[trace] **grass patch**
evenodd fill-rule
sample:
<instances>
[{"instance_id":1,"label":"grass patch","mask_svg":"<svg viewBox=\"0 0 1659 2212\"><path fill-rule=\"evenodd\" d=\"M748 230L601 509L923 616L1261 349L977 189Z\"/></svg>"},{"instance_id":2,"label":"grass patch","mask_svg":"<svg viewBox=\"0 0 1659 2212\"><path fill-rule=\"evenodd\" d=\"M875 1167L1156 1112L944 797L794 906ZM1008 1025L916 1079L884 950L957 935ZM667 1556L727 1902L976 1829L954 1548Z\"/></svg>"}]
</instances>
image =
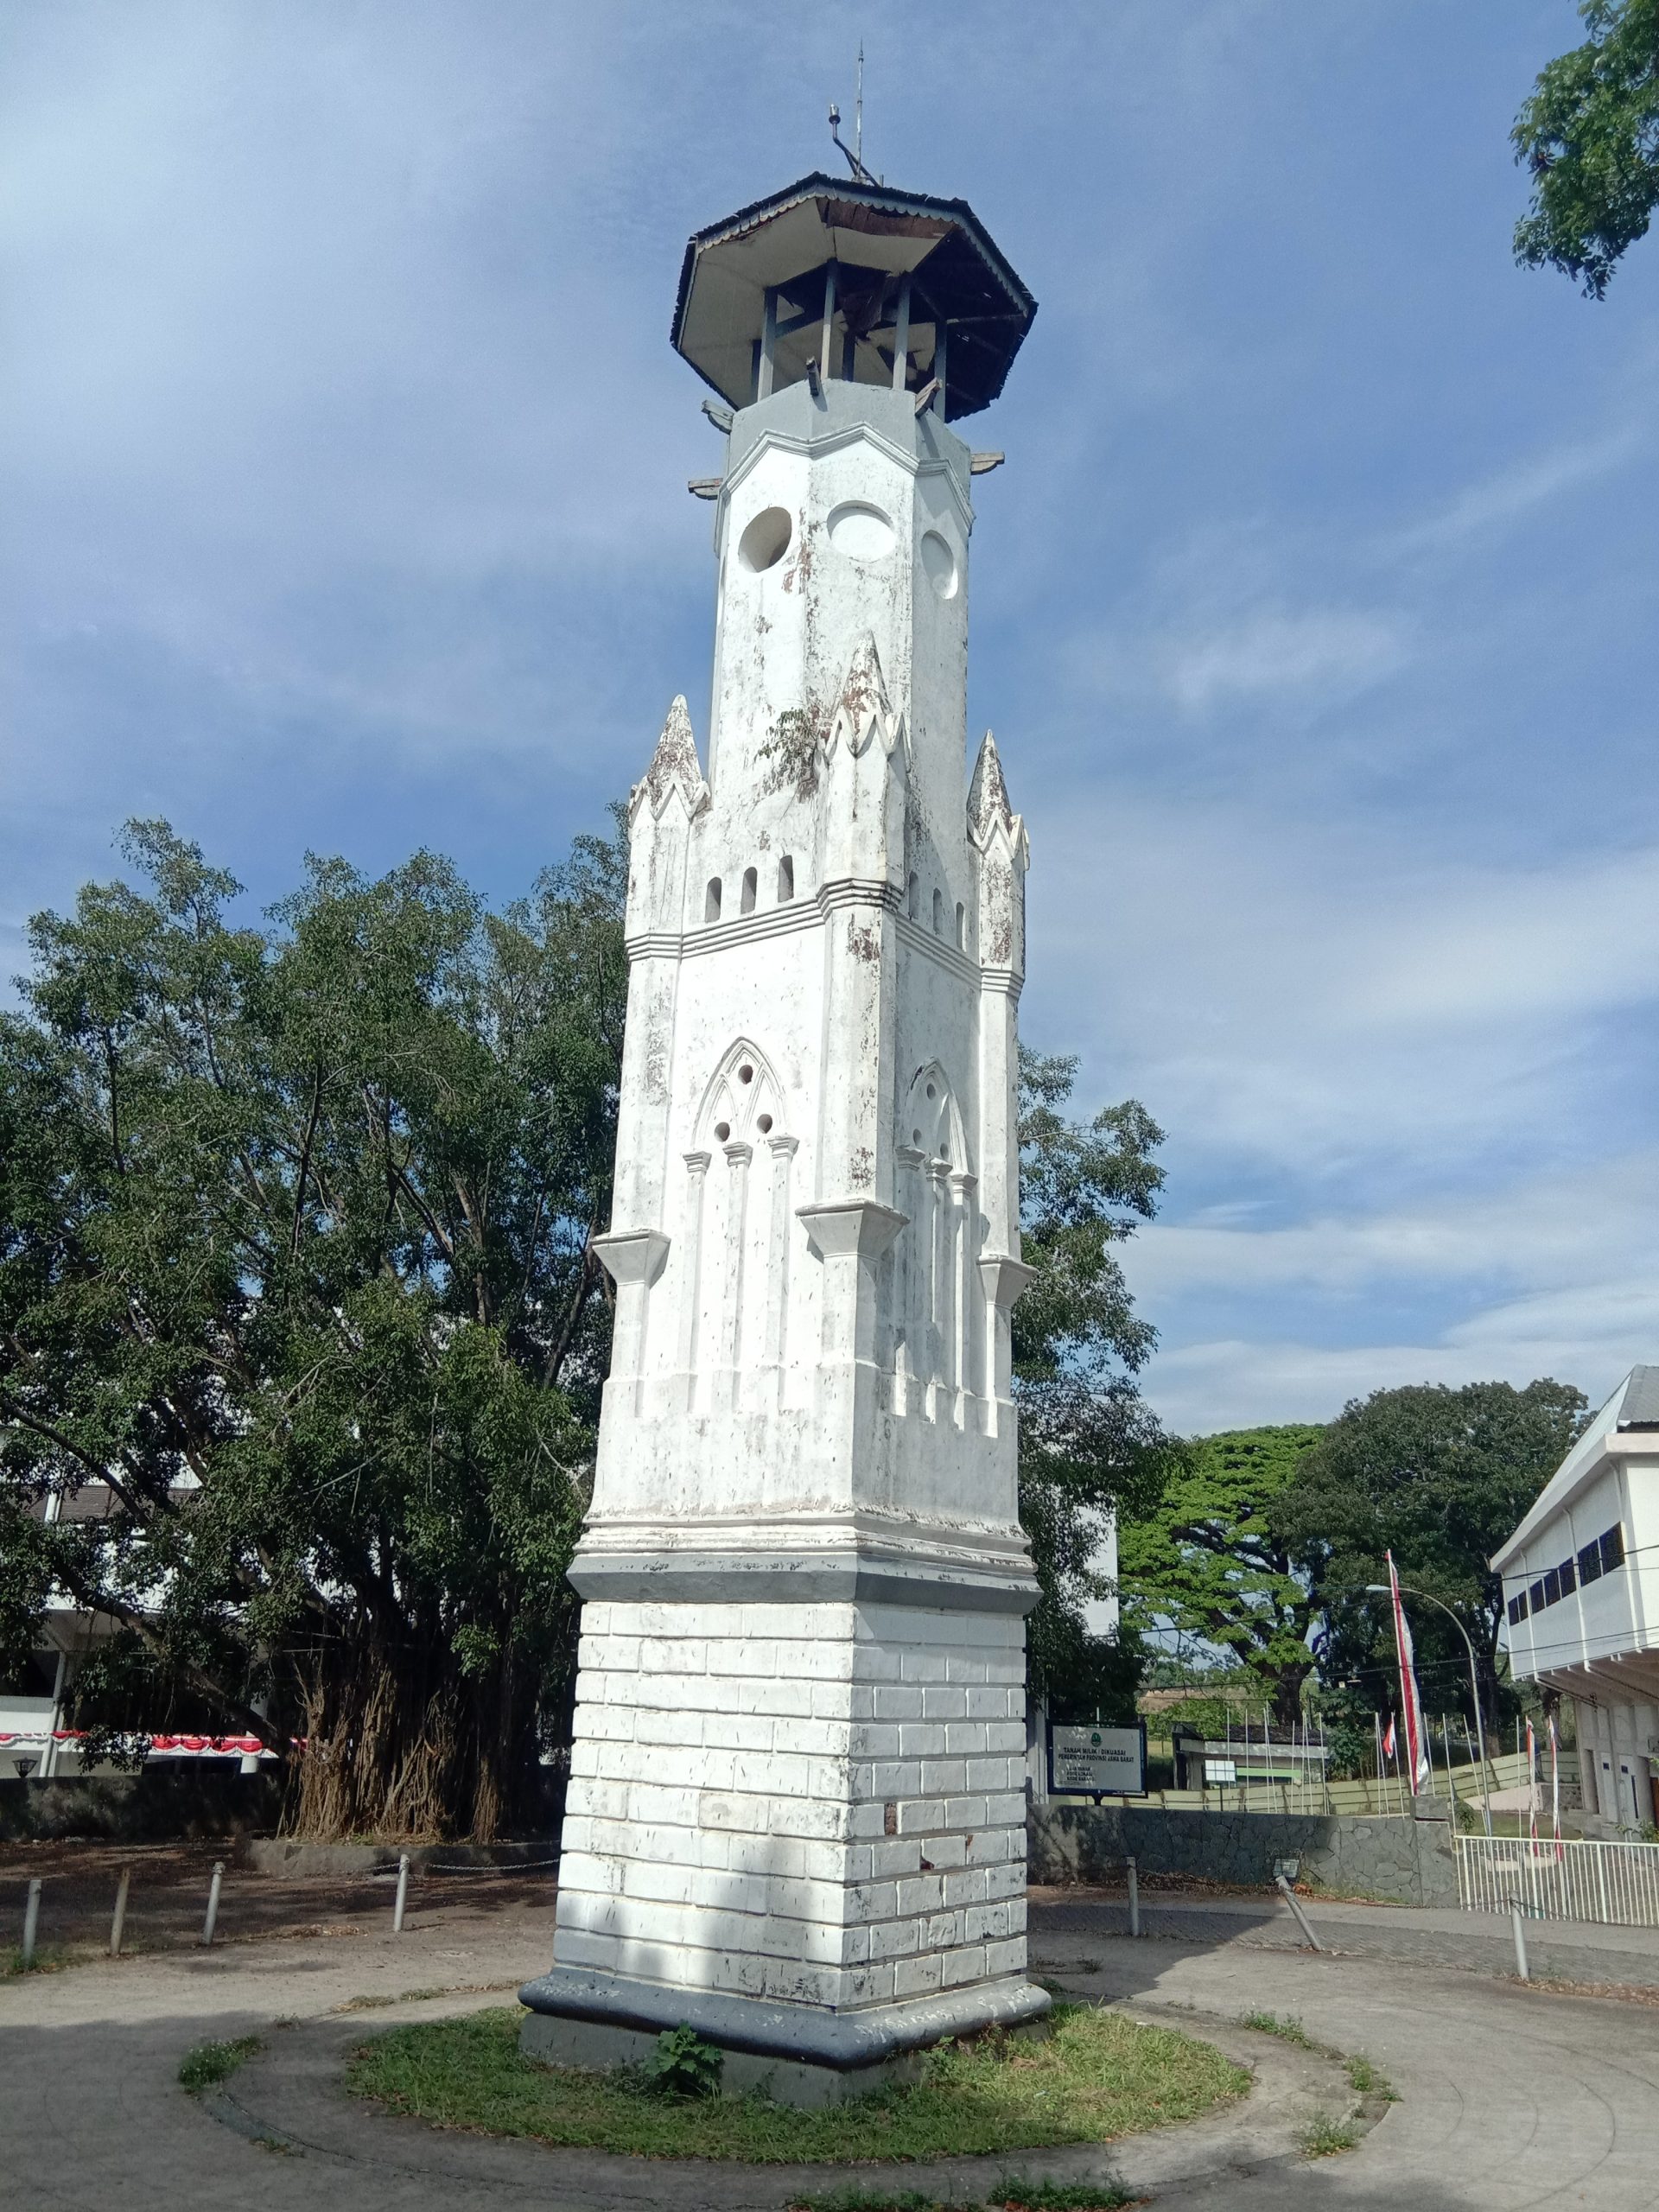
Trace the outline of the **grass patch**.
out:
<instances>
[{"instance_id":1,"label":"grass patch","mask_svg":"<svg viewBox=\"0 0 1659 2212\"><path fill-rule=\"evenodd\" d=\"M1250 2077L1211 2046L1173 2031L1139 2025L1111 2012L1075 2005L1055 2006L1046 2040L990 2031L969 2043L947 2044L928 2056L921 2080L820 2111L801 2111L760 2095L670 2100L651 2091L639 2069L593 2073L543 2066L518 2052L519 2010L501 2009L389 2030L357 2050L347 2066L346 2084L354 2093L436 2126L646 2156L725 2158L765 2163L836 2163L985 2154L1095 2140L1187 2120L1247 2089Z\"/></svg>"},{"instance_id":2,"label":"grass patch","mask_svg":"<svg viewBox=\"0 0 1659 2212\"><path fill-rule=\"evenodd\" d=\"M37 1945L33 1959L25 1965L21 1945L12 1945L0 1951L0 1977L7 1978L31 1974L59 1972L71 1962L72 1955L60 1945Z\"/></svg>"},{"instance_id":3,"label":"grass patch","mask_svg":"<svg viewBox=\"0 0 1659 2212\"><path fill-rule=\"evenodd\" d=\"M1240 2016L1239 2024L1248 2029L1270 2035L1307 2050L1318 2048L1307 2034L1300 2020L1294 2016L1279 2016L1270 2012L1253 2012Z\"/></svg>"},{"instance_id":4,"label":"grass patch","mask_svg":"<svg viewBox=\"0 0 1659 2212\"><path fill-rule=\"evenodd\" d=\"M1360 2139L1358 2131L1351 2122L1319 2113L1299 2134L1297 2139L1304 2158L1312 2159L1332 2156L1350 2151L1356 2147Z\"/></svg>"},{"instance_id":5,"label":"grass patch","mask_svg":"<svg viewBox=\"0 0 1659 2212\"><path fill-rule=\"evenodd\" d=\"M915 2190L897 2191L851 2186L846 2190L804 2195L789 2200L787 2212L978 2212L975 2206L953 2204Z\"/></svg>"},{"instance_id":6,"label":"grass patch","mask_svg":"<svg viewBox=\"0 0 1659 2212\"><path fill-rule=\"evenodd\" d=\"M179 2067L178 2080L185 2088L194 2092L214 2086L226 2080L261 2048L261 2038L253 2035L231 2040L207 2040L194 2045L185 2056Z\"/></svg>"},{"instance_id":7,"label":"grass patch","mask_svg":"<svg viewBox=\"0 0 1659 2212\"><path fill-rule=\"evenodd\" d=\"M1361 2094L1372 2096L1386 2102L1398 2102L1398 2097L1386 2076L1364 2055L1355 2055L1347 2058L1344 2063L1351 2087Z\"/></svg>"},{"instance_id":8,"label":"grass patch","mask_svg":"<svg viewBox=\"0 0 1659 2212\"><path fill-rule=\"evenodd\" d=\"M1111 2183L1062 2183L1046 2179L1033 2181L1020 2176L1002 2176L986 2199L987 2205L1001 2212L1116 2212L1135 2202L1128 2191Z\"/></svg>"},{"instance_id":9,"label":"grass patch","mask_svg":"<svg viewBox=\"0 0 1659 2212\"><path fill-rule=\"evenodd\" d=\"M1018 2175L1002 2177L982 2202L988 2212L1118 2212L1134 2201L1126 2191L1109 2183L1065 2183L1046 2179L1033 2180ZM854 2186L838 2190L799 2196L789 2201L788 2212L982 2212L978 2202L957 2205L918 2191Z\"/></svg>"}]
</instances>

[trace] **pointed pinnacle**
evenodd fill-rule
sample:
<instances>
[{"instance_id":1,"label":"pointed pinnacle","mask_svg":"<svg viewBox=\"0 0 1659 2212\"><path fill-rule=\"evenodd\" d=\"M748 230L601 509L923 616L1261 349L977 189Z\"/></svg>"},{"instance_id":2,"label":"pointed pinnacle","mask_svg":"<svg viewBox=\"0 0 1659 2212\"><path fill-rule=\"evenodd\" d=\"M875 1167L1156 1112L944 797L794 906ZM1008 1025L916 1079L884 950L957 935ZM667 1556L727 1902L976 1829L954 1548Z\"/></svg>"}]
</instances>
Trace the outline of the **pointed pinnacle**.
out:
<instances>
[{"instance_id":1,"label":"pointed pinnacle","mask_svg":"<svg viewBox=\"0 0 1659 2212\"><path fill-rule=\"evenodd\" d=\"M1014 814L993 734L988 729L983 739L970 785L968 804L969 823L982 838L988 831L994 820L1000 819L1005 828L1012 830Z\"/></svg>"},{"instance_id":2,"label":"pointed pinnacle","mask_svg":"<svg viewBox=\"0 0 1659 2212\"><path fill-rule=\"evenodd\" d=\"M703 781L686 698L682 694L673 698L644 782L654 810L659 810L671 790L678 787L693 804L703 788Z\"/></svg>"},{"instance_id":3,"label":"pointed pinnacle","mask_svg":"<svg viewBox=\"0 0 1659 2212\"><path fill-rule=\"evenodd\" d=\"M874 633L867 631L852 654L842 692L842 702L855 728L866 728L871 715L878 710L884 715L891 711Z\"/></svg>"}]
</instances>

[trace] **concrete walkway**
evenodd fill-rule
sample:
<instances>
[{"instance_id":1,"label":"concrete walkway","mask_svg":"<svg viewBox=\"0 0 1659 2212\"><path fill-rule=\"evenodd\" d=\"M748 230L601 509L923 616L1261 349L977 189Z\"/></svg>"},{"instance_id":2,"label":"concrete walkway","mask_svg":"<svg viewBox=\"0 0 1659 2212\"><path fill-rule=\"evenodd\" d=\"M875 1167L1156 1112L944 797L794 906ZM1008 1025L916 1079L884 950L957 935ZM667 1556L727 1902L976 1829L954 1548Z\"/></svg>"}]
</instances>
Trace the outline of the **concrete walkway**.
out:
<instances>
[{"instance_id":1,"label":"concrete walkway","mask_svg":"<svg viewBox=\"0 0 1659 2212\"><path fill-rule=\"evenodd\" d=\"M1071 2176L1109 2166L1160 2207L1360 2212L1509 2212L1554 2204L1623 2212L1659 2202L1659 2015L1647 2007L1533 1993L1470 1972L1357 1954L1363 1942L1448 1942L1439 1916L1326 1907L1314 1917L1342 1926L1346 1955L1319 1957L1287 1948L1288 1917L1246 1900L1148 1905L1163 1934L1135 1943L1113 1930L1117 1904L1073 1895L1033 1910L1033 1948L1043 1967L1084 1995L1122 2000L1254 2056L1261 2070L1258 2093L1234 2114L1109 2148L1020 2155L1010 2168ZM794 2187L874 2180L871 2169L818 2173L614 2159L447 2135L374 2113L343 2099L334 2070L346 2045L390 2020L499 2001L547 1952L551 1915L544 1910L484 1923L460 1939L447 1927L367 1940L300 1941L189 1956L156 1955L0 1984L0 2196L20 2212L316 2212L320 2196L340 2212L550 2212L584 2207L778 2208ZM1317 2038L1373 2058L1403 2099L1351 2154L1307 2166L1287 2145L1297 2116L1343 2095L1336 2069L1236 2026L1241 2012L1296 2013ZM267 2051L216 2101L190 2099L175 2084L179 2057L200 2039L262 2032ZM964 2202L986 2169L899 2170L898 2186L937 2188ZM454 1993L391 2009L355 2001L440 1988ZM1579 1980L1607 1954L1605 1944L1571 1946ZM1178 1932L1178 1915L1202 1910L1206 1934L1198 1942Z\"/></svg>"},{"instance_id":2,"label":"concrete walkway","mask_svg":"<svg viewBox=\"0 0 1659 2212\"><path fill-rule=\"evenodd\" d=\"M1512 1925L1508 1916L1445 1909L1383 1906L1300 1899L1319 1941L1334 1953L1510 1976L1515 1972ZM1659 1929L1527 1921L1523 1924L1530 1973L1535 1980L1659 1992ZM1142 1893L1141 1925L1146 1936L1211 1945L1238 1944L1294 1950L1304 1947L1302 1935L1288 1909L1278 1898L1184 1897ZM1128 1932L1128 1903L1122 1891L1033 1890L1033 1954L1057 1938Z\"/></svg>"}]
</instances>

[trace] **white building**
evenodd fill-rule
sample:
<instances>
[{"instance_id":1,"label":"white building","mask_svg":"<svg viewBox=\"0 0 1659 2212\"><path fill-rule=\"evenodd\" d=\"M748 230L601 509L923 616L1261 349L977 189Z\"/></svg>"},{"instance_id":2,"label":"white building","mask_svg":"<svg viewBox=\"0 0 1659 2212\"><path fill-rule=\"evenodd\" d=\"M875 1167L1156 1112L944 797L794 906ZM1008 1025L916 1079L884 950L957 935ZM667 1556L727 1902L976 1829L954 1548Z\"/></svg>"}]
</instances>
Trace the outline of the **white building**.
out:
<instances>
[{"instance_id":1,"label":"white building","mask_svg":"<svg viewBox=\"0 0 1659 2212\"><path fill-rule=\"evenodd\" d=\"M1503 1580L1508 1644L1513 1675L1556 1689L1574 1704L1585 1814L1606 1829L1645 1827L1659 1821L1659 1366L1637 1366L1592 1420L1514 1534L1491 1561Z\"/></svg>"},{"instance_id":2,"label":"white building","mask_svg":"<svg viewBox=\"0 0 1659 2212\"><path fill-rule=\"evenodd\" d=\"M972 480L988 466L947 425L995 397L1035 304L966 206L817 175L695 237L686 253L673 342L720 395L721 472L692 487L713 499L718 607L706 772L682 699L631 802L630 989L613 1227L600 1246L618 1298L593 1507L571 1576L586 1601L553 1972L527 1987L527 2049L600 2055L683 2019L734 2050L846 2072L1048 2002L1025 1978L1024 1618L1037 1593L1017 1510L1008 1313L1027 1276L1019 1259L1015 1009L1022 977L1026 837L988 734L968 774L964 695Z\"/></svg>"}]
</instances>

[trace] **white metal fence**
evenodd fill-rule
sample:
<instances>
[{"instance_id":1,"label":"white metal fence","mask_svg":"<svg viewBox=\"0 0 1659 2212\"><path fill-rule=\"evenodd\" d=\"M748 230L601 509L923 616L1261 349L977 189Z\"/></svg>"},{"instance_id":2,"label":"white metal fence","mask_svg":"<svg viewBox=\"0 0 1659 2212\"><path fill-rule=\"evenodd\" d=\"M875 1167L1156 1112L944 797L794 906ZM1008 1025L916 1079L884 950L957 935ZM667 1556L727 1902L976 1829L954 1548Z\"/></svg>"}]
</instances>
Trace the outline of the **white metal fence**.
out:
<instances>
[{"instance_id":1,"label":"white metal fence","mask_svg":"<svg viewBox=\"0 0 1659 2212\"><path fill-rule=\"evenodd\" d=\"M1649 1927L1659 1926L1659 1844L1632 1841L1541 1840L1458 1834L1456 1840L1460 1904L1466 1910L1507 1912L1514 1902L1535 1917Z\"/></svg>"}]
</instances>

